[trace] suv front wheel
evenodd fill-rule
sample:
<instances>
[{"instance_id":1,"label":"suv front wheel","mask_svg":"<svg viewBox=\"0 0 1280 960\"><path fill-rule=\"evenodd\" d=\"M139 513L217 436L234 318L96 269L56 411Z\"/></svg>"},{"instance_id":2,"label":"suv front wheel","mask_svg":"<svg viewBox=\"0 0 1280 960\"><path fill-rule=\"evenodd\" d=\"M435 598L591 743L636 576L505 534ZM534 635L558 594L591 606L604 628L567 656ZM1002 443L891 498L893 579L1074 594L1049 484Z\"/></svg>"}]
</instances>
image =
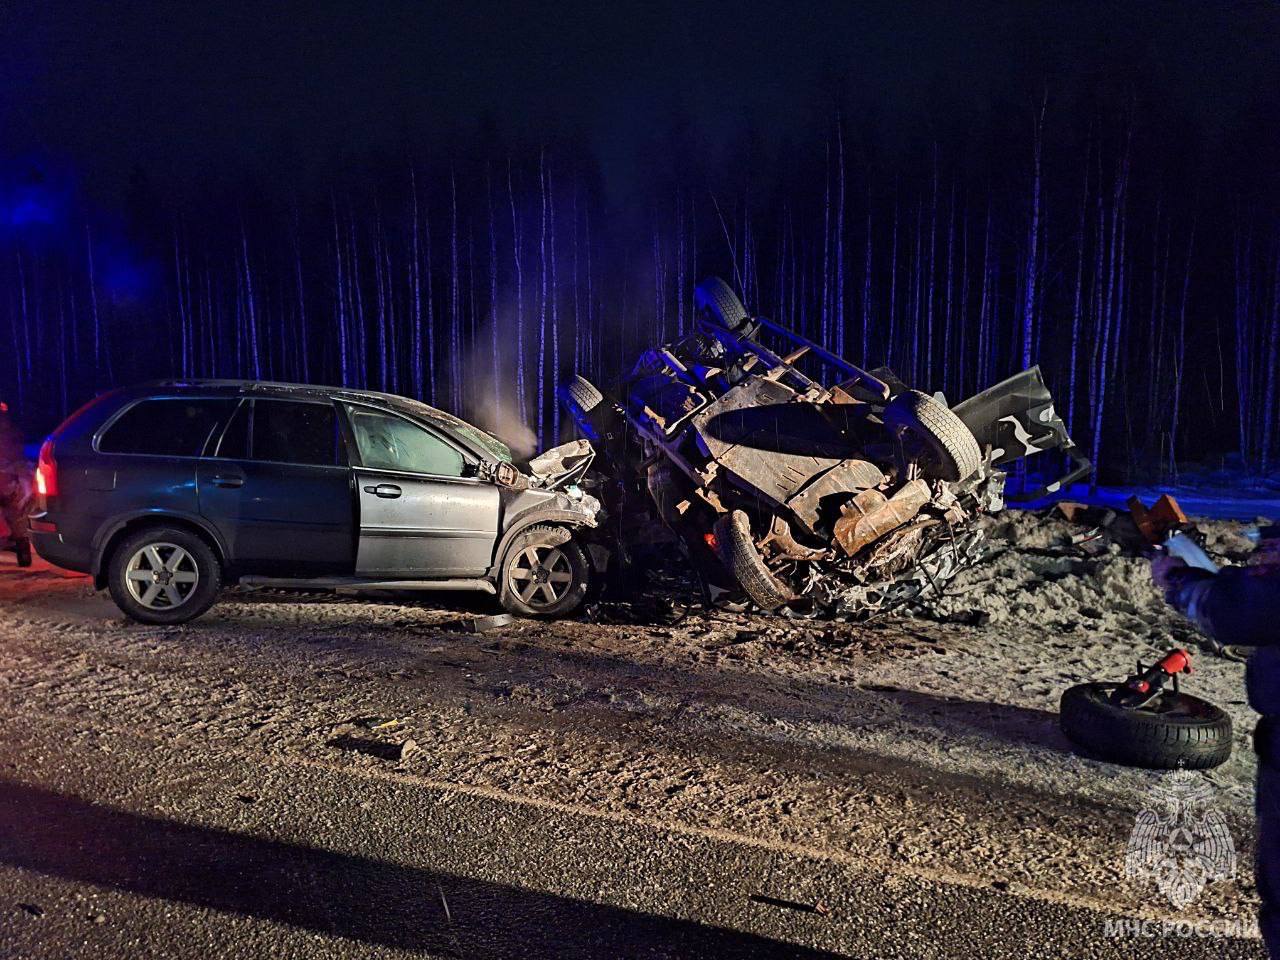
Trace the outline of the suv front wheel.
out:
<instances>
[{"instance_id":1,"label":"suv front wheel","mask_svg":"<svg viewBox=\"0 0 1280 960\"><path fill-rule=\"evenodd\" d=\"M564 527L537 525L519 533L507 549L502 563L499 587L500 600L504 608L517 615L551 618L568 615L579 607L587 595L591 572L590 562L584 550L573 538L570 530Z\"/></svg>"},{"instance_id":2,"label":"suv front wheel","mask_svg":"<svg viewBox=\"0 0 1280 960\"><path fill-rule=\"evenodd\" d=\"M117 545L108 562L108 586L114 602L130 619L149 624L170 624L183 623L198 617L208 609L217 597L221 584L221 567L213 551L202 538L180 527L154 526L128 536Z\"/></svg>"}]
</instances>

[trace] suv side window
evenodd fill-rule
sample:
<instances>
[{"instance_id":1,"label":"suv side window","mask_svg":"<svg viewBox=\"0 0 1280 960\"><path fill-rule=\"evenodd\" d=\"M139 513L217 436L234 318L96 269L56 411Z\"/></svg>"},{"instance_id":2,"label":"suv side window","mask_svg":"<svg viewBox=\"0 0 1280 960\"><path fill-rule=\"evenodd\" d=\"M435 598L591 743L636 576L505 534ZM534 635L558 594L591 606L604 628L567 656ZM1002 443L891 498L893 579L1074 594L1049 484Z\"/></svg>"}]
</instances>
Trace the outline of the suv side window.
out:
<instances>
[{"instance_id":1,"label":"suv side window","mask_svg":"<svg viewBox=\"0 0 1280 960\"><path fill-rule=\"evenodd\" d=\"M235 399L191 398L157 398L138 401L111 423L99 439L97 449L103 453L140 454L161 456L196 457L201 455L210 437L232 412L236 403Z\"/></svg>"},{"instance_id":2,"label":"suv side window","mask_svg":"<svg viewBox=\"0 0 1280 960\"><path fill-rule=\"evenodd\" d=\"M348 407L349 417L363 464L367 467L453 477L464 477L466 464L462 454L452 446L424 428L400 417L367 408Z\"/></svg>"},{"instance_id":3,"label":"suv side window","mask_svg":"<svg viewBox=\"0 0 1280 960\"><path fill-rule=\"evenodd\" d=\"M256 461L269 461L308 465L346 466L348 462L346 447L333 404L257 398L253 402L251 458Z\"/></svg>"},{"instance_id":4,"label":"suv side window","mask_svg":"<svg viewBox=\"0 0 1280 960\"><path fill-rule=\"evenodd\" d=\"M240 403L217 442L212 455L216 458L249 460L250 444L250 428L252 413L252 399L243 399Z\"/></svg>"}]
</instances>

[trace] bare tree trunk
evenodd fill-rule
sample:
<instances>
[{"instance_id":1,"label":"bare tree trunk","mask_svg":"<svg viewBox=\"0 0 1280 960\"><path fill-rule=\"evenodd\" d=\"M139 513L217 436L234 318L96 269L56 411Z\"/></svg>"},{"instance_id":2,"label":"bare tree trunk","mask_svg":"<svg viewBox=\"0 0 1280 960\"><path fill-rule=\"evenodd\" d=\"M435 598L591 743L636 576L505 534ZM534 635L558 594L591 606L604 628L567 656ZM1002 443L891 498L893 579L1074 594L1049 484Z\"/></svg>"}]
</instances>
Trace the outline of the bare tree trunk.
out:
<instances>
[{"instance_id":1,"label":"bare tree trunk","mask_svg":"<svg viewBox=\"0 0 1280 960\"><path fill-rule=\"evenodd\" d=\"M490 374L494 408L498 409L501 402L502 388L500 372L501 368L501 342L500 337L497 286L498 286L496 232L491 173L490 167L486 164L486 195L488 212L489 266L489 317L491 340Z\"/></svg>"},{"instance_id":2,"label":"bare tree trunk","mask_svg":"<svg viewBox=\"0 0 1280 960\"><path fill-rule=\"evenodd\" d=\"M935 140L933 153L930 228L929 239L925 309L925 353L921 372L916 380L927 389L931 388L935 358L934 335L934 318L936 271L937 205L939 181L938 164L938 148Z\"/></svg>"},{"instance_id":3,"label":"bare tree trunk","mask_svg":"<svg viewBox=\"0 0 1280 960\"><path fill-rule=\"evenodd\" d=\"M346 310L346 297L343 250L337 214L336 199L333 204L336 286L337 291L336 304L336 323L338 328L339 348L340 383L346 385L349 381L350 372Z\"/></svg>"},{"instance_id":4,"label":"bare tree trunk","mask_svg":"<svg viewBox=\"0 0 1280 960\"><path fill-rule=\"evenodd\" d=\"M1125 145L1118 164L1113 194L1107 283L1104 310L1104 323L1100 349L1097 405L1094 416L1093 455L1095 485L1100 462L1106 398L1111 373L1114 367L1112 337L1119 338L1123 316L1123 226L1129 163L1130 132L1126 131Z\"/></svg>"},{"instance_id":5,"label":"bare tree trunk","mask_svg":"<svg viewBox=\"0 0 1280 960\"><path fill-rule=\"evenodd\" d=\"M890 296L887 341L885 353L887 365L891 366L894 362L897 334L897 302L899 207L896 181L895 190L891 247Z\"/></svg>"},{"instance_id":6,"label":"bare tree trunk","mask_svg":"<svg viewBox=\"0 0 1280 960\"><path fill-rule=\"evenodd\" d=\"M844 355L845 345L845 319L844 310L845 264L844 251L846 180L842 119L837 114L838 174L838 191L835 264L836 273L835 306L835 321L836 327L835 352L840 355Z\"/></svg>"},{"instance_id":7,"label":"bare tree trunk","mask_svg":"<svg viewBox=\"0 0 1280 960\"><path fill-rule=\"evenodd\" d=\"M243 257L245 292L246 316L249 334L249 346L254 379L262 379L262 368L252 272L248 253L246 229L242 218L241 223L241 249Z\"/></svg>"},{"instance_id":8,"label":"bare tree trunk","mask_svg":"<svg viewBox=\"0 0 1280 960\"><path fill-rule=\"evenodd\" d=\"M1176 473L1176 455L1185 365L1186 343L1186 321L1192 258L1193 256L1197 222L1193 219L1184 266L1183 280L1179 305L1179 312L1170 431L1169 461L1171 469Z\"/></svg>"},{"instance_id":9,"label":"bare tree trunk","mask_svg":"<svg viewBox=\"0 0 1280 960\"><path fill-rule=\"evenodd\" d=\"M461 372L462 350L461 319L459 293L458 217L457 208L456 174L451 167L450 176L451 197L450 278L450 372L452 409L456 413L462 411L462 377Z\"/></svg>"},{"instance_id":10,"label":"bare tree trunk","mask_svg":"<svg viewBox=\"0 0 1280 960\"><path fill-rule=\"evenodd\" d=\"M1041 168L1043 123L1047 104L1047 92L1046 88L1034 125L1032 211L1024 292L1022 365L1024 369L1030 367L1032 362L1033 331L1037 291L1037 276L1041 210Z\"/></svg>"},{"instance_id":11,"label":"bare tree trunk","mask_svg":"<svg viewBox=\"0 0 1280 960\"><path fill-rule=\"evenodd\" d=\"M1074 427L1076 410L1077 381L1079 361L1079 352L1082 318L1082 289L1085 247L1085 232L1089 191L1089 173L1091 157L1087 153L1084 168L1084 174L1077 230L1077 265L1073 305L1069 367L1069 385L1067 403L1067 422L1069 427Z\"/></svg>"},{"instance_id":12,"label":"bare tree trunk","mask_svg":"<svg viewBox=\"0 0 1280 960\"><path fill-rule=\"evenodd\" d=\"M540 446L545 445L546 381L547 302L548 272L547 239L548 214L544 148L539 154L539 181L541 204L540 239L540 280L541 284L538 341L537 388L537 439Z\"/></svg>"},{"instance_id":13,"label":"bare tree trunk","mask_svg":"<svg viewBox=\"0 0 1280 960\"><path fill-rule=\"evenodd\" d=\"M411 250L409 275L412 310L412 330L410 352L411 374L414 396L420 399L424 397L423 345L420 232L420 210L415 168L410 164L411 198L412 202L411 221Z\"/></svg>"},{"instance_id":14,"label":"bare tree trunk","mask_svg":"<svg viewBox=\"0 0 1280 960\"><path fill-rule=\"evenodd\" d=\"M1264 412L1263 429L1260 456L1260 466L1262 473L1266 474L1270 467L1270 458L1273 448L1275 422L1280 401L1280 394L1277 390L1278 367L1280 363L1280 246L1274 254L1274 264L1272 274L1272 305L1266 364L1267 377L1266 388L1262 398Z\"/></svg>"},{"instance_id":15,"label":"bare tree trunk","mask_svg":"<svg viewBox=\"0 0 1280 960\"><path fill-rule=\"evenodd\" d=\"M297 341L298 359L298 374L302 382L310 382L310 365L308 351L308 317L306 307L306 290L303 279L302 254L298 211L296 204L293 209L294 273L298 306L298 337Z\"/></svg>"},{"instance_id":16,"label":"bare tree trunk","mask_svg":"<svg viewBox=\"0 0 1280 960\"><path fill-rule=\"evenodd\" d=\"M944 393L950 389L950 370L954 364L948 362L951 357L953 309L953 280L955 225L955 182L953 179L950 194L947 237L946 276L942 346L942 362L941 385Z\"/></svg>"},{"instance_id":17,"label":"bare tree trunk","mask_svg":"<svg viewBox=\"0 0 1280 960\"><path fill-rule=\"evenodd\" d=\"M560 404L555 400L554 386L561 376L560 363L560 328L558 304L559 298L559 287L557 273L555 211L552 172L547 169L547 201L549 214L550 288L551 303L552 379L551 395L552 417L552 434L557 445L561 439L561 413Z\"/></svg>"},{"instance_id":18,"label":"bare tree trunk","mask_svg":"<svg viewBox=\"0 0 1280 960\"><path fill-rule=\"evenodd\" d=\"M873 227L870 192L868 187L868 201L866 223L861 328L861 346L858 364L866 363L870 352L870 341L873 264Z\"/></svg>"}]
</instances>

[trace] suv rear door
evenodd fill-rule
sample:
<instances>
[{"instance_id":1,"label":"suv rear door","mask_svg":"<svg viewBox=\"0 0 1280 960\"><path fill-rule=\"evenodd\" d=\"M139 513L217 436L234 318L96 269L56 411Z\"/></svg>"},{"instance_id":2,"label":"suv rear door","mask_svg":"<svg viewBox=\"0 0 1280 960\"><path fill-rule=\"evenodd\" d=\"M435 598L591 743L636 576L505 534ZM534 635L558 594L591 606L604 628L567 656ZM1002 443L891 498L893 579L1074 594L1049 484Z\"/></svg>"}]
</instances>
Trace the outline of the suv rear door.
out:
<instances>
[{"instance_id":1,"label":"suv rear door","mask_svg":"<svg viewBox=\"0 0 1280 960\"><path fill-rule=\"evenodd\" d=\"M160 395L142 398L127 404L109 418L93 440L94 456L63 458L63 507L75 503L63 527L63 536L76 537L78 532L111 530L108 523L143 513L195 517L198 511L196 480L198 459L222 430L235 407L235 398Z\"/></svg>"},{"instance_id":2,"label":"suv rear door","mask_svg":"<svg viewBox=\"0 0 1280 960\"><path fill-rule=\"evenodd\" d=\"M350 575L354 565L355 539L354 506L347 445L333 401L257 397L244 399L217 442L212 457L200 461L197 471L200 513L217 527L226 544L231 562L238 571L280 576Z\"/></svg>"},{"instance_id":3,"label":"suv rear door","mask_svg":"<svg viewBox=\"0 0 1280 960\"><path fill-rule=\"evenodd\" d=\"M375 577L435 578L482 575L490 565L498 536L499 492L493 484L475 477L476 460L444 433L380 408L351 403L344 406L361 463L354 468L359 512L359 540L356 575Z\"/></svg>"}]
</instances>

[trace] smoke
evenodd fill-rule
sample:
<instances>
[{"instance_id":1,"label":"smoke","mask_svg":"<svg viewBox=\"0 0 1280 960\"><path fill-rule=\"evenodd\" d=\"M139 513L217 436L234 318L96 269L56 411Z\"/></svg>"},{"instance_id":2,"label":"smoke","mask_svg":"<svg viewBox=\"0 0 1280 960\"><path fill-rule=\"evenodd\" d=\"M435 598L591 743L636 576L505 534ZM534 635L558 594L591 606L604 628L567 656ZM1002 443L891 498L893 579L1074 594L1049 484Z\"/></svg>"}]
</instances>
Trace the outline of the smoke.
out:
<instances>
[{"instance_id":1,"label":"smoke","mask_svg":"<svg viewBox=\"0 0 1280 960\"><path fill-rule=\"evenodd\" d=\"M515 335L515 324L503 322L506 311L498 311L481 325L474 343L463 360L463 377L464 417L500 439L509 446L517 459L525 459L537 452L538 444L536 432L521 413L524 384L520 383L517 351L522 348ZM495 324L498 336L495 344ZM533 409L526 402L525 409Z\"/></svg>"}]
</instances>

